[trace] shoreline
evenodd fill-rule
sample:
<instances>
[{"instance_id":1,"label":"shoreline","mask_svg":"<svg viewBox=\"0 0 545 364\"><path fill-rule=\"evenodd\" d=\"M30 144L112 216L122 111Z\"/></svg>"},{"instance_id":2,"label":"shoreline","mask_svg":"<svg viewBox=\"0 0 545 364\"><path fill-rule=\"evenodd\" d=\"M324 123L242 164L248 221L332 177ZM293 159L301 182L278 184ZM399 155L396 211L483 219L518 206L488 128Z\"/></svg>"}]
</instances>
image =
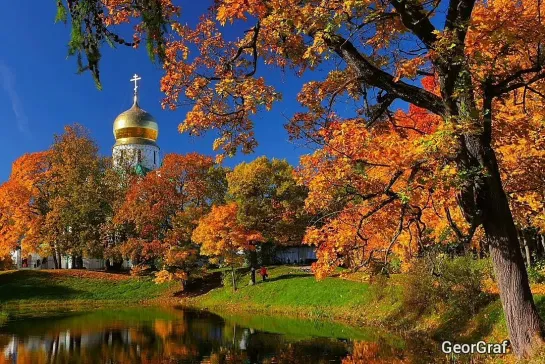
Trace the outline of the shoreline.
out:
<instances>
[{"instance_id":1,"label":"shoreline","mask_svg":"<svg viewBox=\"0 0 545 364\"><path fill-rule=\"evenodd\" d=\"M478 339L499 340L505 337L506 331L497 296L473 316L464 318L464 323L455 322L449 317L436 314L412 315L401 306L401 293L395 284L385 289L364 282L340 278L328 278L322 281L316 281L313 276L293 266L276 266L269 269L270 279L265 283L260 282L253 286L241 284L235 293L230 286L217 286L207 292L179 291L179 282L157 285L148 277L134 277L109 273L71 270L55 271L14 271L0 273L0 312L34 313L61 310L80 310L124 306L167 306L207 311L220 314L273 315L290 318L325 321L352 326L374 327L397 333L425 336L437 339L450 339L471 340ZM545 308L545 298L538 301ZM41 295L28 295L37 292Z\"/></svg>"}]
</instances>

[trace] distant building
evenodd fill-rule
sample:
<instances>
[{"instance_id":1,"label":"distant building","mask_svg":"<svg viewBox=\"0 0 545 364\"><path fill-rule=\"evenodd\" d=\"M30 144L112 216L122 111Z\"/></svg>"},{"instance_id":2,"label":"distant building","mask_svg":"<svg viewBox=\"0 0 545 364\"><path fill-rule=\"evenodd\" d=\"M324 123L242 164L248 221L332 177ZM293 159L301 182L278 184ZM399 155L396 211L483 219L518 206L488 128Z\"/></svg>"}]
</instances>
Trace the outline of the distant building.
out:
<instances>
[{"instance_id":1,"label":"distant building","mask_svg":"<svg viewBox=\"0 0 545 364\"><path fill-rule=\"evenodd\" d=\"M39 254L33 253L22 255L19 248L12 253L12 258L16 269L55 269L54 260L52 256L44 257L40 256ZM105 259L83 258L83 268L91 270L98 270L105 269ZM72 256L66 255L61 257L60 265L62 269L71 269L73 263ZM126 261L122 264L124 268L130 268L130 262Z\"/></svg>"},{"instance_id":2,"label":"distant building","mask_svg":"<svg viewBox=\"0 0 545 364\"><path fill-rule=\"evenodd\" d=\"M281 247L277 248L275 254L275 259L276 263L287 264L309 264L315 262L317 259L316 253L316 249L314 246L302 245L295 245L297 246Z\"/></svg>"}]
</instances>

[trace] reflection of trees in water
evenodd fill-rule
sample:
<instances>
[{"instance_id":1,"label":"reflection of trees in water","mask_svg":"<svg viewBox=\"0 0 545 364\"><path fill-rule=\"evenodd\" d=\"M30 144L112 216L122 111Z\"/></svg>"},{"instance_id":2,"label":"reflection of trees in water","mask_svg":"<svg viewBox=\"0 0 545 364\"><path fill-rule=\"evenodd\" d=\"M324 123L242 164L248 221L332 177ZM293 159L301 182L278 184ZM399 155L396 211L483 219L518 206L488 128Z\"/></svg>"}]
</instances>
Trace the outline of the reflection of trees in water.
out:
<instances>
[{"instance_id":1,"label":"reflection of trees in water","mask_svg":"<svg viewBox=\"0 0 545 364\"><path fill-rule=\"evenodd\" d=\"M352 347L351 354L347 356L342 360L342 364L357 364L364 363L375 364L390 363L394 364L411 363L410 364L435 362L442 355L437 352L437 345L430 345L430 343L418 340L406 342L407 345L402 347L394 347L387 344L384 340L380 339L373 342L359 341L355 341Z\"/></svg>"},{"instance_id":2,"label":"reflection of trees in water","mask_svg":"<svg viewBox=\"0 0 545 364\"><path fill-rule=\"evenodd\" d=\"M25 331L17 333L17 326L13 326L13 333L9 335L0 335L0 361L24 363L66 363L70 362L91 363L111 362L116 363L161 363L190 362L213 363L322 363L339 362L344 356L346 364L365 362L389 363L403 357L397 349L391 349L386 342L356 343L352 351L352 342L323 338L312 338L296 341L291 340L281 335L258 331L227 322L218 316L199 312L180 312L171 318L145 319L137 317L133 320L118 321L112 320L104 320L99 324L91 318L83 315L80 320L73 318L69 320L49 320L40 327L36 323L36 330L28 330L28 325L23 324ZM411 362L401 360L397 362Z\"/></svg>"},{"instance_id":3,"label":"reflection of trees in water","mask_svg":"<svg viewBox=\"0 0 545 364\"><path fill-rule=\"evenodd\" d=\"M265 359L260 362L267 364L271 364L275 363L282 364L321 364L332 363L334 359L341 358L347 354L350 347L350 343L334 339L320 338L295 342L287 342L276 352L275 356L269 359Z\"/></svg>"}]
</instances>

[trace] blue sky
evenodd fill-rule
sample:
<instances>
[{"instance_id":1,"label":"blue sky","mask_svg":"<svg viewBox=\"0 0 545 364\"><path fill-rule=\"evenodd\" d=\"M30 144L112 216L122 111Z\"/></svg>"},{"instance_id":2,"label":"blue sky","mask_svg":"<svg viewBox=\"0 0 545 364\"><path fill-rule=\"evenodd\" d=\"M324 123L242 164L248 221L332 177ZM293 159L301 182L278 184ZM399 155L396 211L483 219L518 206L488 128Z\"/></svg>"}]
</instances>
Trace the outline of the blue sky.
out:
<instances>
[{"instance_id":1,"label":"blue sky","mask_svg":"<svg viewBox=\"0 0 545 364\"><path fill-rule=\"evenodd\" d=\"M104 48L104 56L101 65L102 91L97 90L90 74L76 75L76 58L67 58L68 27L61 24L54 24L56 9L55 0L33 1L32 7L21 1L9 1L0 16L0 124L2 128L0 135L0 183L8 179L13 161L23 154L47 149L52 143L53 135L61 133L65 125L79 123L87 127L98 144L102 155L110 155L113 144L112 123L117 115L131 106L133 85L129 81L135 72L143 78L140 85L140 105L157 118L160 129L159 143L162 153L185 153L194 151L209 155L214 155L211 147L214 136L194 138L177 133L177 126L183 119L187 110L181 109L173 112L161 109L160 102L163 96L158 88L162 72L159 65L151 63L144 49L136 50L122 46L114 50ZM225 161L230 167L243 160L249 161L260 155L286 159L296 165L300 155L310 151L288 141L288 136L283 126L286 116L290 116L299 108L295 98L303 81L290 74L283 75L278 72L264 69L260 71L283 92L283 101L276 104L271 112L261 114L255 118L257 140L260 144L254 155L241 155ZM203 5L185 6L182 17L191 23L202 11Z\"/></svg>"}]
</instances>

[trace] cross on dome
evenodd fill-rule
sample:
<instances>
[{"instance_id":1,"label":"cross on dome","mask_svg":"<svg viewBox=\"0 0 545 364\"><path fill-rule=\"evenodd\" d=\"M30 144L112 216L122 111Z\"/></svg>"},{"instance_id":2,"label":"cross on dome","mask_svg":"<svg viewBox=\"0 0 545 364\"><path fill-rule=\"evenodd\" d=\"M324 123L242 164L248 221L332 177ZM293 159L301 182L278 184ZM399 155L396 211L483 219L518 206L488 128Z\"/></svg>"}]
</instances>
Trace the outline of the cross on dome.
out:
<instances>
[{"instance_id":1,"label":"cross on dome","mask_svg":"<svg viewBox=\"0 0 545 364\"><path fill-rule=\"evenodd\" d=\"M137 103L138 99L138 81L141 80L141 77L136 74L134 74L133 78L129 81L134 82L134 103Z\"/></svg>"}]
</instances>

